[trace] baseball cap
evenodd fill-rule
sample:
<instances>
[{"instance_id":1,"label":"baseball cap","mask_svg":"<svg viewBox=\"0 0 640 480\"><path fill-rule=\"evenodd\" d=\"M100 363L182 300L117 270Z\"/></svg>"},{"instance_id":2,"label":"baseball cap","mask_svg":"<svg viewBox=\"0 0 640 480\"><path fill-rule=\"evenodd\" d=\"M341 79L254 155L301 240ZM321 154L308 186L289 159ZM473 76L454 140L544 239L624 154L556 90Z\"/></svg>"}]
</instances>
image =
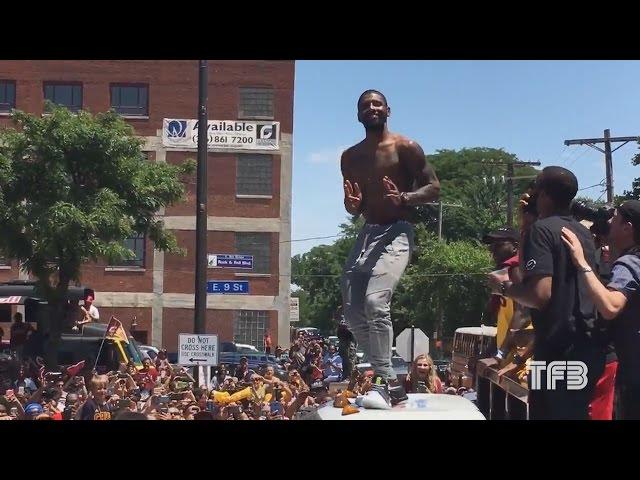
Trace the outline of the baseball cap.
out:
<instances>
[{"instance_id":1,"label":"baseball cap","mask_svg":"<svg viewBox=\"0 0 640 480\"><path fill-rule=\"evenodd\" d=\"M498 240L509 240L515 242L519 242L520 238L519 232L513 228L509 227L502 227L487 234L483 236L482 241L483 243L488 244Z\"/></svg>"},{"instance_id":2,"label":"baseball cap","mask_svg":"<svg viewBox=\"0 0 640 480\"><path fill-rule=\"evenodd\" d=\"M624 217L624 219L632 223L635 231L640 231L640 201L636 200L627 200L620 204L617 208L618 212Z\"/></svg>"}]
</instances>

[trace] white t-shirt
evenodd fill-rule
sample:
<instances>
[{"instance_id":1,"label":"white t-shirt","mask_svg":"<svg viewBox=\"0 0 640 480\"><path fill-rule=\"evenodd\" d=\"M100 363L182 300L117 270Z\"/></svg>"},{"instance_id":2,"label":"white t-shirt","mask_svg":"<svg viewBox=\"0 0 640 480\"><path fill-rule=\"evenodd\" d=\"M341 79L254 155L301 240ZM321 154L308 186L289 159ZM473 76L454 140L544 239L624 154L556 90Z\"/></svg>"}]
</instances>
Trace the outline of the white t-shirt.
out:
<instances>
[{"instance_id":1,"label":"white t-shirt","mask_svg":"<svg viewBox=\"0 0 640 480\"><path fill-rule=\"evenodd\" d=\"M91 316L93 320L99 320L99 312L97 308L93 303L89 308L88 311L89 315Z\"/></svg>"}]
</instances>

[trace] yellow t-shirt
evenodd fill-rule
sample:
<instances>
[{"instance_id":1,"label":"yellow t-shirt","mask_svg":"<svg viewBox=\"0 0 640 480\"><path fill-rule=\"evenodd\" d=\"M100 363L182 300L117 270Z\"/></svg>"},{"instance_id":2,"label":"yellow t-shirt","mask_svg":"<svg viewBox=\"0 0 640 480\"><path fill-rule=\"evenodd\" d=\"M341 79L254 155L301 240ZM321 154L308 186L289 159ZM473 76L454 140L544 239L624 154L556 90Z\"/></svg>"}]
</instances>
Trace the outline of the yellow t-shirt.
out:
<instances>
[{"instance_id":1,"label":"yellow t-shirt","mask_svg":"<svg viewBox=\"0 0 640 480\"><path fill-rule=\"evenodd\" d=\"M498 349L501 348L509 329L514 312L514 303L512 299L504 297L500 297L500 306L497 313L497 328L496 341Z\"/></svg>"}]
</instances>

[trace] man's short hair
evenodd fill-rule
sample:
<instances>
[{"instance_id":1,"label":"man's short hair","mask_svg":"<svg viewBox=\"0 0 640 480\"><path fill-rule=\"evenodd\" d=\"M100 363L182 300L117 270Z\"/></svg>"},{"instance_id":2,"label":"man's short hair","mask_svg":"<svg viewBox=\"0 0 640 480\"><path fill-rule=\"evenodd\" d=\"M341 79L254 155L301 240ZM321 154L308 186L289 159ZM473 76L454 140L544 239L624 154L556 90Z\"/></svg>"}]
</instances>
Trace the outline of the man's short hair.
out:
<instances>
[{"instance_id":1,"label":"man's short hair","mask_svg":"<svg viewBox=\"0 0 640 480\"><path fill-rule=\"evenodd\" d=\"M578 182L576 176L569 170L565 168L557 166L550 166L544 168L537 184L538 188L546 193L551 199L555 207L563 208L568 207L576 195L578 190Z\"/></svg>"},{"instance_id":2,"label":"man's short hair","mask_svg":"<svg viewBox=\"0 0 640 480\"><path fill-rule=\"evenodd\" d=\"M379 91L374 89L371 89L364 91L360 96L357 103L358 108L361 102L364 97L370 94L376 94L380 96L381 96L384 101L385 106L389 106L386 98L384 94L383 94Z\"/></svg>"}]
</instances>

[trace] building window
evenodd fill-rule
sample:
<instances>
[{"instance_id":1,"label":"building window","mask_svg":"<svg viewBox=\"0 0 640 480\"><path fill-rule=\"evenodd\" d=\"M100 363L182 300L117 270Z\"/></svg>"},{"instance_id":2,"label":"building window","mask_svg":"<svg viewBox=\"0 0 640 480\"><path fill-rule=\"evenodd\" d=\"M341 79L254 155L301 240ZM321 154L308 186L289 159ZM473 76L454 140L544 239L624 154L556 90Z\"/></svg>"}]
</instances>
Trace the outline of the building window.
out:
<instances>
[{"instance_id":1,"label":"building window","mask_svg":"<svg viewBox=\"0 0 640 480\"><path fill-rule=\"evenodd\" d=\"M274 95L273 88L269 87L240 87L240 94L239 118L249 118L270 119L274 119Z\"/></svg>"},{"instance_id":2,"label":"building window","mask_svg":"<svg viewBox=\"0 0 640 480\"><path fill-rule=\"evenodd\" d=\"M0 80L0 112L8 112L15 108L16 94L16 89L15 82L6 80Z\"/></svg>"},{"instance_id":3,"label":"building window","mask_svg":"<svg viewBox=\"0 0 640 480\"><path fill-rule=\"evenodd\" d=\"M111 266L138 267L143 268L145 263L145 236L140 234L124 239L123 246L127 248L135 253L135 259L125 259L115 263Z\"/></svg>"},{"instance_id":4,"label":"building window","mask_svg":"<svg viewBox=\"0 0 640 480\"><path fill-rule=\"evenodd\" d=\"M236 232L235 239L236 253L242 255L253 255L253 272L266 274L270 273L270 265L271 233L258 233Z\"/></svg>"},{"instance_id":5,"label":"building window","mask_svg":"<svg viewBox=\"0 0 640 480\"><path fill-rule=\"evenodd\" d=\"M48 100L55 104L63 106L74 112L79 111L82 107L82 84L44 83L44 94L45 100Z\"/></svg>"},{"instance_id":6,"label":"building window","mask_svg":"<svg viewBox=\"0 0 640 480\"><path fill-rule=\"evenodd\" d=\"M253 345L259 350L263 350L263 339L265 331L269 328L269 311L260 311L240 310L235 312L234 329L234 342Z\"/></svg>"},{"instance_id":7,"label":"building window","mask_svg":"<svg viewBox=\"0 0 640 480\"><path fill-rule=\"evenodd\" d=\"M272 156L261 154L239 154L237 160L236 191L238 195L264 195L268 196L272 195Z\"/></svg>"},{"instance_id":8,"label":"building window","mask_svg":"<svg viewBox=\"0 0 640 480\"><path fill-rule=\"evenodd\" d=\"M112 84L111 87L111 108L115 110L118 114L126 116L148 116L148 85L143 85Z\"/></svg>"}]
</instances>

